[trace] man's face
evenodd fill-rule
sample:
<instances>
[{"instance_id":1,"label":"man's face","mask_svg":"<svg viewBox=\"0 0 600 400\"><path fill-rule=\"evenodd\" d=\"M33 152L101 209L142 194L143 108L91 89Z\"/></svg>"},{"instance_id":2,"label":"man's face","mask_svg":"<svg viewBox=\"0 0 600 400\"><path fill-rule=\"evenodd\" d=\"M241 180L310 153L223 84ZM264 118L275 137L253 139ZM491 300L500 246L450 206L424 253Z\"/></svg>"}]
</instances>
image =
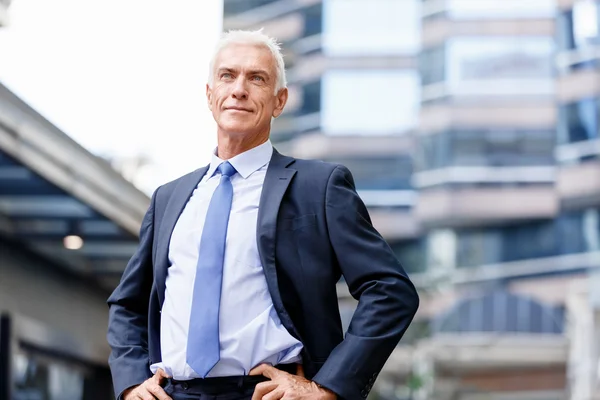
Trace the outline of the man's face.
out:
<instances>
[{"instance_id":1,"label":"man's face","mask_svg":"<svg viewBox=\"0 0 600 400\"><path fill-rule=\"evenodd\" d=\"M275 60L268 48L256 45L236 44L231 44L222 49L218 54L214 63L212 88L207 85L207 96L209 107L220 130L231 135L238 135L269 134L271 118L279 116L282 112L287 98L287 89L280 90L276 96L275 91L277 81Z\"/></svg>"}]
</instances>

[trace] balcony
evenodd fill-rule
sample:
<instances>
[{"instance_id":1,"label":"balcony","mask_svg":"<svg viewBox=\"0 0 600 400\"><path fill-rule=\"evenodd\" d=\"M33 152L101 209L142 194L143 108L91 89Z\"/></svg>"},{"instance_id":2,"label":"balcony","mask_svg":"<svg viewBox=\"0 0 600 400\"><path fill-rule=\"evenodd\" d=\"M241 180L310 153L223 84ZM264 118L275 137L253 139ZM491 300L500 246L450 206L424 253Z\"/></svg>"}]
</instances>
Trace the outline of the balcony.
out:
<instances>
[{"instance_id":1,"label":"balcony","mask_svg":"<svg viewBox=\"0 0 600 400\"><path fill-rule=\"evenodd\" d=\"M500 128L512 129L516 128L529 129L546 129L556 126L556 105L552 102L548 101L540 104L517 104L512 103L500 106L489 104L480 105L480 103L460 105L456 104L452 105L446 104L428 106L421 108L419 132L425 134L448 130L454 127L460 127L464 129L473 128L483 128L487 129Z\"/></svg>"},{"instance_id":2,"label":"balcony","mask_svg":"<svg viewBox=\"0 0 600 400\"><path fill-rule=\"evenodd\" d=\"M557 98L560 103L566 103L575 102L581 99L593 97L598 97L600 93L600 75L597 70L591 69L582 69L584 70L574 71L557 79L556 92Z\"/></svg>"},{"instance_id":3,"label":"balcony","mask_svg":"<svg viewBox=\"0 0 600 400\"><path fill-rule=\"evenodd\" d=\"M473 20L453 21L445 18L433 19L435 20L424 21L422 29L422 42L424 47L430 47L442 43L451 37L462 36L542 36L550 36L554 35L554 23L553 18L519 19L518 18L501 20L485 19Z\"/></svg>"},{"instance_id":4,"label":"balcony","mask_svg":"<svg viewBox=\"0 0 600 400\"><path fill-rule=\"evenodd\" d=\"M291 155L301 158L314 158L321 159L334 157L381 156L393 154L411 154L415 149L414 139L411 135L359 136L330 136L320 133L313 133L300 136L295 139L291 145Z\"/></svg>"},{"instance_id":5,"label":"balcony","mask_svg":"<svg viewBox=\"0 0 600 400\"><path fill-rule=\"evenodd\" d=\"M541 218L553 218L559 210L559 202L552 184L515 187L507 187L437 188L421 191L416 208L417 217L425 227L456 227L479 226L510 221L527 220Z\"/></svg>"},{"instance_id":6,"label":"balcony","mask_svg":"<svg viewBox=\"0 0 600 400\"><path fill-rule=\"evenodd\" d=\"M420 226L415 216L410 210L390 209L373 209L369 211L373 225L386 240L397 240L412 239L418 237L420 233Z\"/></svg>"},{"instance_id":7,"label":"balcony","mask_svg":"<svg viewBox=\"0 0 600 400\"><path fill-rule=\"evenodd\" d=\"M558 169L557 178L557 190L561 201L564 206L570 208L582 208L592 206L596 206L600 204L600 160L593 160L585 162L569 165L563 165Z\"/></svg>"}]
</instances>

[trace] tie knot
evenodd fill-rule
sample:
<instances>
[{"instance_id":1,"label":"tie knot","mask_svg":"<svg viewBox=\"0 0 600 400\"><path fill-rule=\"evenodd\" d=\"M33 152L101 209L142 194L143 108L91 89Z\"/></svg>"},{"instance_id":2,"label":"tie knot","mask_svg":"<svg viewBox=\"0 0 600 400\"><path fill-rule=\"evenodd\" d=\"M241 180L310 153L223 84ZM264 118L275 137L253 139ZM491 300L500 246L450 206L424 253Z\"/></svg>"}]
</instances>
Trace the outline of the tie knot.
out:
<instances>
[{"instance_id":1,"label":"tie knot","mask_svg":"<svg viewBox=\"0 0 600 400\"><path fill-rule=\"evenodd\" d=\"M234 167L227 161L226 161L219 165L220 166L216 169L222 174L220 175L230 177L236 173L236 171Z\"/></svg>"}]
</instances>

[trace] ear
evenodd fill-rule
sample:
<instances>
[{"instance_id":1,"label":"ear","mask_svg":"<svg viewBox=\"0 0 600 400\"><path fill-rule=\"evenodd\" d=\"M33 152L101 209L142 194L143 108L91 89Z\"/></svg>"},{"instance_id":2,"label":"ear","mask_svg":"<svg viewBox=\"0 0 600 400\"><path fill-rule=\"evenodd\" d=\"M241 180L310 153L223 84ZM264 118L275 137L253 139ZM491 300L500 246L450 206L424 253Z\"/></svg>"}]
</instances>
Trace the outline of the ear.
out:
<instances>
[{"instance_id":1,"label":"ear","mask_svg":"<svg viewBox=\"0 0 600 400\"><path fill-rule=\"evenodd\" d=\"M209 85L210 84L206 84L206 94L209 111L210 109L212 112L212 90Z\"/></svg>"},{"instance_id":2,"label":"ear","mask_svg":"<svg viewBox=\"0 0 600 400\"><path fill-rule=\"evenodd\" d=\"M288 97L288 89L286 88L282 88L284 89L280 89L280 90L276 96L276 106L273 112L273 117L276 118L282 113L286 103L287 103Z\"/></svg>"}]
</instances>

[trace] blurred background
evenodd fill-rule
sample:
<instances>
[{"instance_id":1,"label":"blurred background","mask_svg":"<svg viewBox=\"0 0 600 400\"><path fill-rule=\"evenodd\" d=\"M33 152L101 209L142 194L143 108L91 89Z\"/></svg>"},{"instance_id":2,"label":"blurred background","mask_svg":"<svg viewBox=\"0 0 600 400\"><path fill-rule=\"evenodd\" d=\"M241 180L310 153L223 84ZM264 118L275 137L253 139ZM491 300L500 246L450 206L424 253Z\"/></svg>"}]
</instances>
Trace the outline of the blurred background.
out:
<instances>
[{"instance_id":1,"label":"blurred background","mask_svg":"<svg viewBox=\"0 0 600 400\"><path fill-rule=\"evenodd\" d=\"M0 329L0 399L112 399L107 360L105 301L137 245L137 230L156 186L207 163L216 141L214 124L205 104L205 83L213 47L223 29L263 29L283 42L291 98L283 115L274 122L271 140L281 152L301 158L314 158L346 164L354 175L359 193L369 208L375 226L388 241L419 290L422 304L416 318L383 370L370 395L373 400L600 400L600 0L294 0L154 1L0 0ZM337 289L344 327L348 325L356 304L342 281Z\"/></svg>"}]
</instances>

